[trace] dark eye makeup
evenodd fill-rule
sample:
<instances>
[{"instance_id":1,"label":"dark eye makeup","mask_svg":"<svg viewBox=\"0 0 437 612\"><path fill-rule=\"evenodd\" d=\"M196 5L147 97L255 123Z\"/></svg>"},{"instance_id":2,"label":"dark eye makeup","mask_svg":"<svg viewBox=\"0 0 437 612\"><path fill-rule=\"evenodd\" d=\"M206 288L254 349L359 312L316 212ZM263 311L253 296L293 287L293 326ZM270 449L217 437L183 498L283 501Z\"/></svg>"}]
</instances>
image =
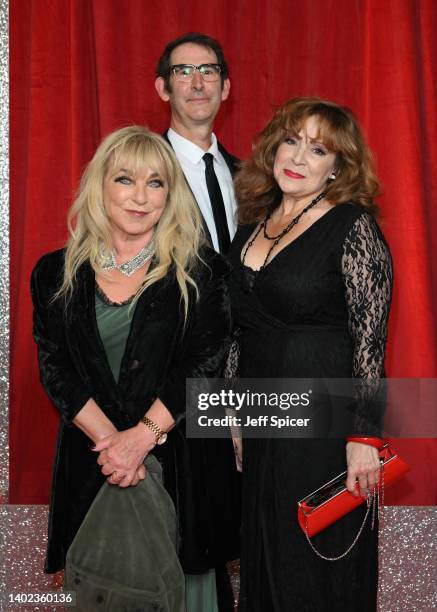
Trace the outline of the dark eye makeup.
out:
<instances>
[{"instance_id":1,"label":"dark eye makeup","mask_svg":"<svg viewBox=\"0 0 437 612\"><path fill-rule=\"evenodd\" d=\"M155 178L150 180L149 179L148 184L151 186L155 188L161 188L164 186L164 182L160 179L159 178Z\"/></svg>"},{"instance_id":2,"label":"dark eye makeup","mask_svg":"<svg viewBox=\"0 0 437 612\"><path fill-rule=\"evenodd\" d=\"M117 177L114 180L114 182L117 182L122 184L127 185L131 183L131 179L128 176L122 175Z\"/></svg>"},{"instance_id":3,"label":"dark eye makeup","mask_svg":"<svg viewBox=\"0 0 437 612\"><path fill-rule=\"evenodd\" d=\"M147 181L147 185L148 185L154 188L162 188L164 185L164 181L157 177L153 177L155 178L152 178ZM114 182L119 183L124 185L128 185L132 184L132 178L128 176L124 175L120 175L120 176L115 177Z\"/></svg>"},{"instance_id":4,"label":"dark eye makeup","mask_svg":"<svg viewBox=\"0 0 437 612\"><path fill-rule=\"evenodd\" d=\"M312 150L316 155L323 156L327 154L327 152L324 148L313 143L311 146L312 146ZM289 145L295 145L299 139L297 137L293 136L287 136L284 140L285 143Z\"/></svg>"},{"instance_id":5,"label":"dark eye makeup","mask_svg":"<svg viewBox=\"0 0 437 612\"><path fill-rule=\"evenodd\" d=\"M314 153L316 153L318 155L323 156L327 154L326 150L320 147L316 146L313 149Z\"/></svg>"}]
</instances>

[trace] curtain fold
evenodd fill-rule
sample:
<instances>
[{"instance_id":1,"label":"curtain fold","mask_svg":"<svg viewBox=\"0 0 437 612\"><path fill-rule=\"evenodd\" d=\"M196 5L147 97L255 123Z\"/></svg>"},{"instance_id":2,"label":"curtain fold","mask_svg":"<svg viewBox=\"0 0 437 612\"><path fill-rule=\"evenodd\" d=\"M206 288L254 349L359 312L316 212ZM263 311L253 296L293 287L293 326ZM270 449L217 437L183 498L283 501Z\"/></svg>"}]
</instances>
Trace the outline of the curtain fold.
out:
<instances>
[{"instance_id":1,"label":"curtain fold","mask_svg":"<svg viewBox=\"0 0 437 612\"><path fill-rule=\"evenodd\" d=\"M51 467L58 417L39 386L35 347L31 335L30 271L40 255L63 245L66 239L66 214L81 174L103 135L116 128L138 122L160 132L168 125L168 109L154 91L154 68L167 41L187 31L203 31L221 40L230 68L231 94L217 117L216 132L226 147L241 158L248 157L254 135L264 127L275 107L294 95L318 95L349 106L359 118L373 150L384 191L380 201L384 231L392 250L395 268L395 291L389 331L387 371L391 377L437 377L436 320L437 281L436 247L437 147L437 5L434 0L216 0L210 2L173 0L16 0L10 3L11 120L11 370L10 425L10 503L48 503ZM413 467L405 484L386 496L390 503L429 505L437 503L435 486L429 472L437 462L437 441L430 440L394 442Z\"/></svg>"}]
</instances>

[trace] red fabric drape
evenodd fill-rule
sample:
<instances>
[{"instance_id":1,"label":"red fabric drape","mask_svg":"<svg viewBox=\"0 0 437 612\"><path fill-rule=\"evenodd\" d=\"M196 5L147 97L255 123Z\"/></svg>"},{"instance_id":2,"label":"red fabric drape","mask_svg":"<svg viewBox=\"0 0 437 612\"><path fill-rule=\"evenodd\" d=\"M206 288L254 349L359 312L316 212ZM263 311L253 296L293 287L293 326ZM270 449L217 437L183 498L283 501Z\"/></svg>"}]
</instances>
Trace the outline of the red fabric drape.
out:
<instances>
[{"instance_id":1,"label":"red fabric drape","mask_svg":"<svg viewBox=\"0 0 437 612\"><path fill-rule=\"evenodd\" d=\"M10 502L15 503L47 503L57 417L39 385L35 349L31 335L31 308L28 285L31 268L42 253L60 247L66 239L65 217L81 172L104 133L123 125L143 122L159 132L166 127L169 111L154 92L154 66L166 42L186 31L200 30L220 39L230 66L232 87L230 99L223 104L215 129L228 149L243 158L249 154L252 138L265 124L275 106L295 95L319 95L350 106L360 119L375 155L385 194L380 199L384 220L384 231L391 246L395 265L395 293L390 325L387 370L392 377L437 377L435 309L437 293L435 258L437 175L437 106L437 4L432 0L219 0L206 3L202 0L15 0L10 4L11 112L11 366L10 429ZM409 441L394 443L413 466L408 480L389 498L394 503L430 505L436 503L436 491L431 476L437 459L436 440Z\"/></svg>"}]
</instances>

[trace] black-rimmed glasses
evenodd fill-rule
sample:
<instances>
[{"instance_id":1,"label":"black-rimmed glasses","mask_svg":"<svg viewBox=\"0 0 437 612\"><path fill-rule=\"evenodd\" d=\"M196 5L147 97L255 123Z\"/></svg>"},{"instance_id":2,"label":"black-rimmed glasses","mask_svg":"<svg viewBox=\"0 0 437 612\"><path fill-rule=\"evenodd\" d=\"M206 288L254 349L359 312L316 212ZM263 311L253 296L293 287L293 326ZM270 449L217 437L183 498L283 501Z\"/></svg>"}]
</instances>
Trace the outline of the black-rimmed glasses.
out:
<instances>
[{"instance_id":1,"label":"black-rimmed glasses","mask_svg":"<svg viewBox=\"0 0 437 612\"><path fill-rule=\"evenodd\" d=\"M177 81L187 82L191 82L192 79L196 70L198 70L202 78L206 82L212 82L216 81L220 78L221 70L221 64L208 64L195 65L189 64L182 64L174 65L170 67L169 73L173 73Z\"/></svg>"}]
</instances>

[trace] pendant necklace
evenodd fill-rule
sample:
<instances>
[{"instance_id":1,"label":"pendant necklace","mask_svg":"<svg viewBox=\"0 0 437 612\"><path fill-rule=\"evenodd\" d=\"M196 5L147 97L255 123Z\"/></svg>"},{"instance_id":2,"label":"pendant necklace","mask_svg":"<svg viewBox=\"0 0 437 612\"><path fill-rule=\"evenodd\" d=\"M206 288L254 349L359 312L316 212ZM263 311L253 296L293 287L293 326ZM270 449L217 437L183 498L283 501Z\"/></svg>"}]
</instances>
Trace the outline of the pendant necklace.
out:
<instances>
[{"instance_id":1,"label":"pendant necklace","mask_svg":"<svg viewBox=\"0 0 437 612\"><path fill-rule=\"evenodd\" d=\"M136 272L147 262L151 259L154 254L154 243L153 239L149 244L143 247L139 253L127 261L121 264L117 264L114 251L111 251L107 257L103 259L101 266L102 270L117 270L126 277L130 277Z\"/></svg>"},{"instance_id":2,"label":"pendant necklace","mask_svg":"<svg viewBox=\"0 0 437 612\"><path fill-rule=\"evenodd\" d=\"M267 224L273 211L268 212L264 220L263 220L253 238L248 242L241 261L242 267L244 267L246 255L249 249L254 243L262 229L264 237L268 240L273 241L273 243L269 250L261 267L256 272L256 277L265 268L270 255L273 249L278 245L280 241L299 221L303 215L305 213L313 207L325 196L325 192L322 192L307 205L280 233L275 236L270 236L267 232Z\"/></svg>"}]
</instances>

